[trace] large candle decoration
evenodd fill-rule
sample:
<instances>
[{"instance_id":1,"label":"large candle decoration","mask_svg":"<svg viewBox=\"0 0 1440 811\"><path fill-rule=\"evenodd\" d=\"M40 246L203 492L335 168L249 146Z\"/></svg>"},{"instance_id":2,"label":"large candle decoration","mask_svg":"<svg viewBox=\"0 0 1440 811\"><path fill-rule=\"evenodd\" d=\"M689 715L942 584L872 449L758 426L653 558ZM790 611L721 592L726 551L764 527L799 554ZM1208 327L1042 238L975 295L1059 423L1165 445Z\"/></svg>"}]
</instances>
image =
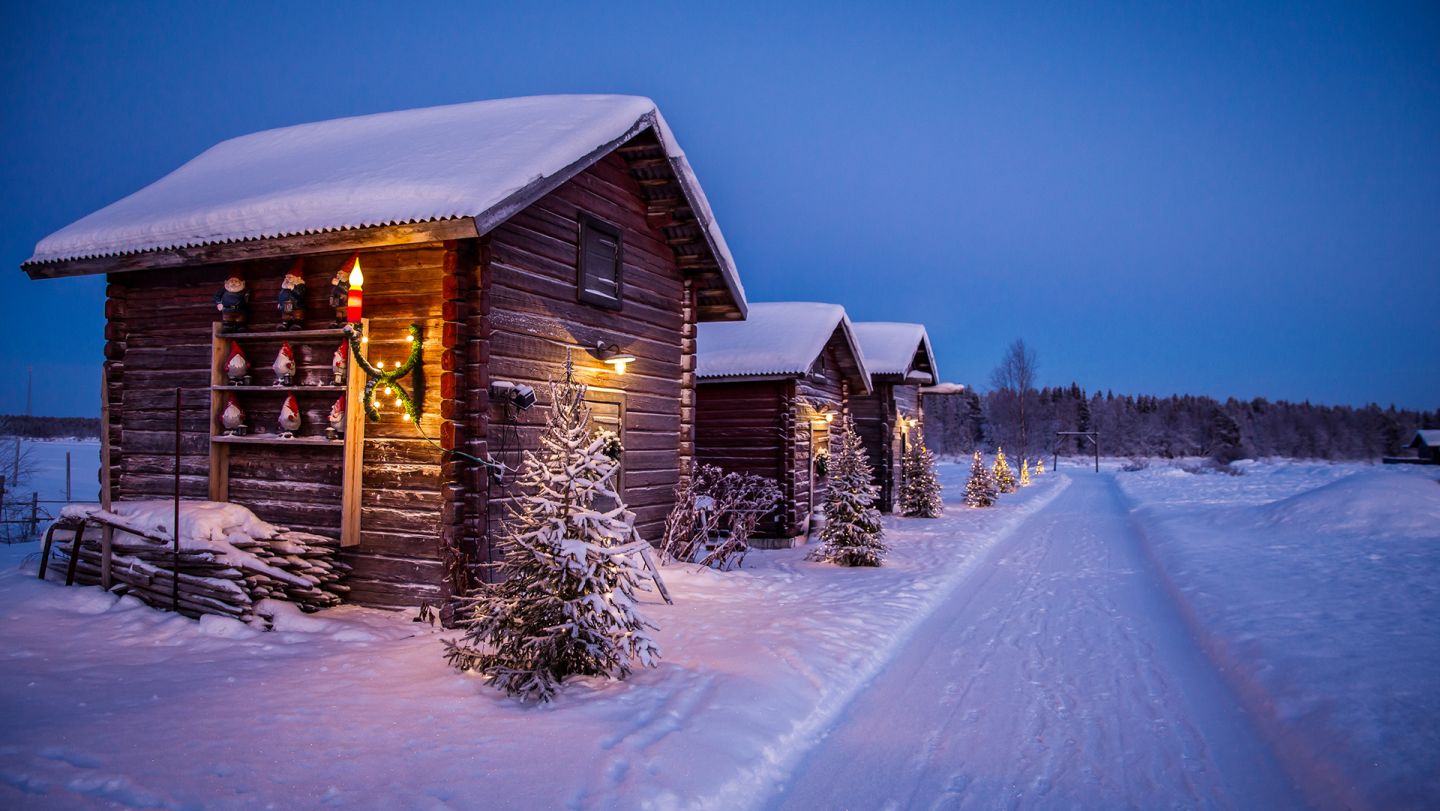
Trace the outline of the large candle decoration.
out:
<instances>
[{"instance_id":1,"label":"large candle decoration","mask_svg":"<svg viewBox=\"0 0 1440 811\"><path fill-rule=\"evenodd\" d=\"M358 254L356 254L348 279L349 285L347 303L347 322L351 324L359 324L362 319L362 309L363 293L362 288L364 279Z\"/></svg>"}]
</instances>

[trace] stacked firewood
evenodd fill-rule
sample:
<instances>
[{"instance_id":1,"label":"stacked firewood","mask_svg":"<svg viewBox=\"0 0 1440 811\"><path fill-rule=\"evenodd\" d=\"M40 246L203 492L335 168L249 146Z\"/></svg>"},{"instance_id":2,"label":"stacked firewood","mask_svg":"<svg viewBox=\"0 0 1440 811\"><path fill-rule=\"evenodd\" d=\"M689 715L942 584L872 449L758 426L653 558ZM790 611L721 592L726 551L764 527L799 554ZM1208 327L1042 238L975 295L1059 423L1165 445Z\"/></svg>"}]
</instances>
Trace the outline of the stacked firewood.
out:
<instances>
[{"instance_id":1,"label":"stacked firewood","mask_svg":"<svg viewBox=\"0 0 1440 811\"><path fill-rule=\"evenodd\" d=\"M152 606L168 609L175 605L175 586L178 577L178 612L194 618L204 614L215 614L269 626L269 616L258 604L265 599L286 600L309 612L338 605L348 589L341 581L350 568L338 560L339 542L322 536L280 528L265 538L232 537L216 548L184 547L176 554L169 540L129 524L119 516L97 510L91 510L75 562L75 581L87 585L100 584L102 564L102 524L116 527L112 544L111 592L133 596ZM83 519L70 514L57 521L56 547L67 555ZM68 560L55 567L63 572Z\"/></svg>"}]
</instances>

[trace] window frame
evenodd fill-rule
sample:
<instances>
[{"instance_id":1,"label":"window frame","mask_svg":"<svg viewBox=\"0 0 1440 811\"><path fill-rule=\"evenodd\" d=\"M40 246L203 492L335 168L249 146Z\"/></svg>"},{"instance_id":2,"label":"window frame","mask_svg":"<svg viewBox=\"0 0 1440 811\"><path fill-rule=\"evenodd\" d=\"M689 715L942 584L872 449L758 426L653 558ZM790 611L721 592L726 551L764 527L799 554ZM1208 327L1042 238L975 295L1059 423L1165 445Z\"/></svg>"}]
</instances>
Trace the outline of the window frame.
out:
<instances>
[{"instance_id":1,"label":"window frame","mask_svg":"<svg viewBox=\"0 0 1440 811\"><path fill-rule=\"evenodd\" d=\"M581 303L612 310L622 310L624 297L624 245L622 228L583 211L578 214L578 231L576 273L577 299ZM588 289L586 284L587 254L586 248L591 232L610 237L615 242L616 252L614 273L615 285L615 299Z\"/></svg>"}]
</instances>

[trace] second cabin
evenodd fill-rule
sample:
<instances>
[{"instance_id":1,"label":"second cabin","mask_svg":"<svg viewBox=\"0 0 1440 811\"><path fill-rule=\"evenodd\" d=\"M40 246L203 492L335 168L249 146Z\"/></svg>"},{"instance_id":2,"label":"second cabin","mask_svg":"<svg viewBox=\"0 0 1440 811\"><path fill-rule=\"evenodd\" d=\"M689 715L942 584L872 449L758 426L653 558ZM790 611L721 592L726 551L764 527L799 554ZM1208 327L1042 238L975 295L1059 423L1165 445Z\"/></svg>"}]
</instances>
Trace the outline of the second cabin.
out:
<instances>
[{"instance_id":1,"label":"second cabin","mask_svg":"<svg viewBox=\"0 0 1440 811\"><path fill-rule=\"evenodd\" d=\"M824 497L824 470L830 454L830 426L849 406L853 397L871 392L870 375L843 307L822 302L751 303L747 321L699 324L697 344L697 375L696 457L698 462L713 464L728 472L752 473L777 480L783 493L782 505L762 522L758 532L766 538L789 541L808 533L812 513Z\"/></svg>"},{"instance_id":2,"label":"second cabin","mask_svg":"<svg viewBox=\"0 0 1440 811\"><path fill-rule=\"evenodd\" d=\"M923 427L923 410L919 387L933 383L937 367L926 329L922 324L890 322L859 322L853 326L871 377L871 393L852 396L850 405L857 431L865 444L880 492L877 507L884 513L892 513L899 498L901 459L911 443L918 438Z\"/></svg>"}]
</instances>

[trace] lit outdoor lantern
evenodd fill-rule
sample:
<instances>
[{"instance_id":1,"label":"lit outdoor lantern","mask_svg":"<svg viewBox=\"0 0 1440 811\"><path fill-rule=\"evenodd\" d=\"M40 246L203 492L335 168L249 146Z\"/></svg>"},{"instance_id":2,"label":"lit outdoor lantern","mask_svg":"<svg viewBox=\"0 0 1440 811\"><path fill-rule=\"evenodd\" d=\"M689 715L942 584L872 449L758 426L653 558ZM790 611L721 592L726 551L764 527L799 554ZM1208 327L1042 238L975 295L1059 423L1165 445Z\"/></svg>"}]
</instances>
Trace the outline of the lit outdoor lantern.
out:
<instances>
[{"instance_id":1,"label":"lit outdoor lantern","mask_svg":"<svg viewBox=\"0 0 1440 811\"><path fill-rule=\"evenodd\" d=\"M603 362L611 366L616 375L621 375L625 374L628 364L635 362L637 359L635 355L620 351L616 344L605 345L603 341L597 343L596 353Z\"/></svg>"},{"instance_id":2,"label":"lit outdoor lantern","mask_svg":"<svg viewBox=\"0 0 1440 811\"><path fill-rule=\"evenodd\" d=\"M358 253L348 277L347 320L349 324L358 324L362 321L363 283L364 279Z\"/></svg>"}]
</instances>

